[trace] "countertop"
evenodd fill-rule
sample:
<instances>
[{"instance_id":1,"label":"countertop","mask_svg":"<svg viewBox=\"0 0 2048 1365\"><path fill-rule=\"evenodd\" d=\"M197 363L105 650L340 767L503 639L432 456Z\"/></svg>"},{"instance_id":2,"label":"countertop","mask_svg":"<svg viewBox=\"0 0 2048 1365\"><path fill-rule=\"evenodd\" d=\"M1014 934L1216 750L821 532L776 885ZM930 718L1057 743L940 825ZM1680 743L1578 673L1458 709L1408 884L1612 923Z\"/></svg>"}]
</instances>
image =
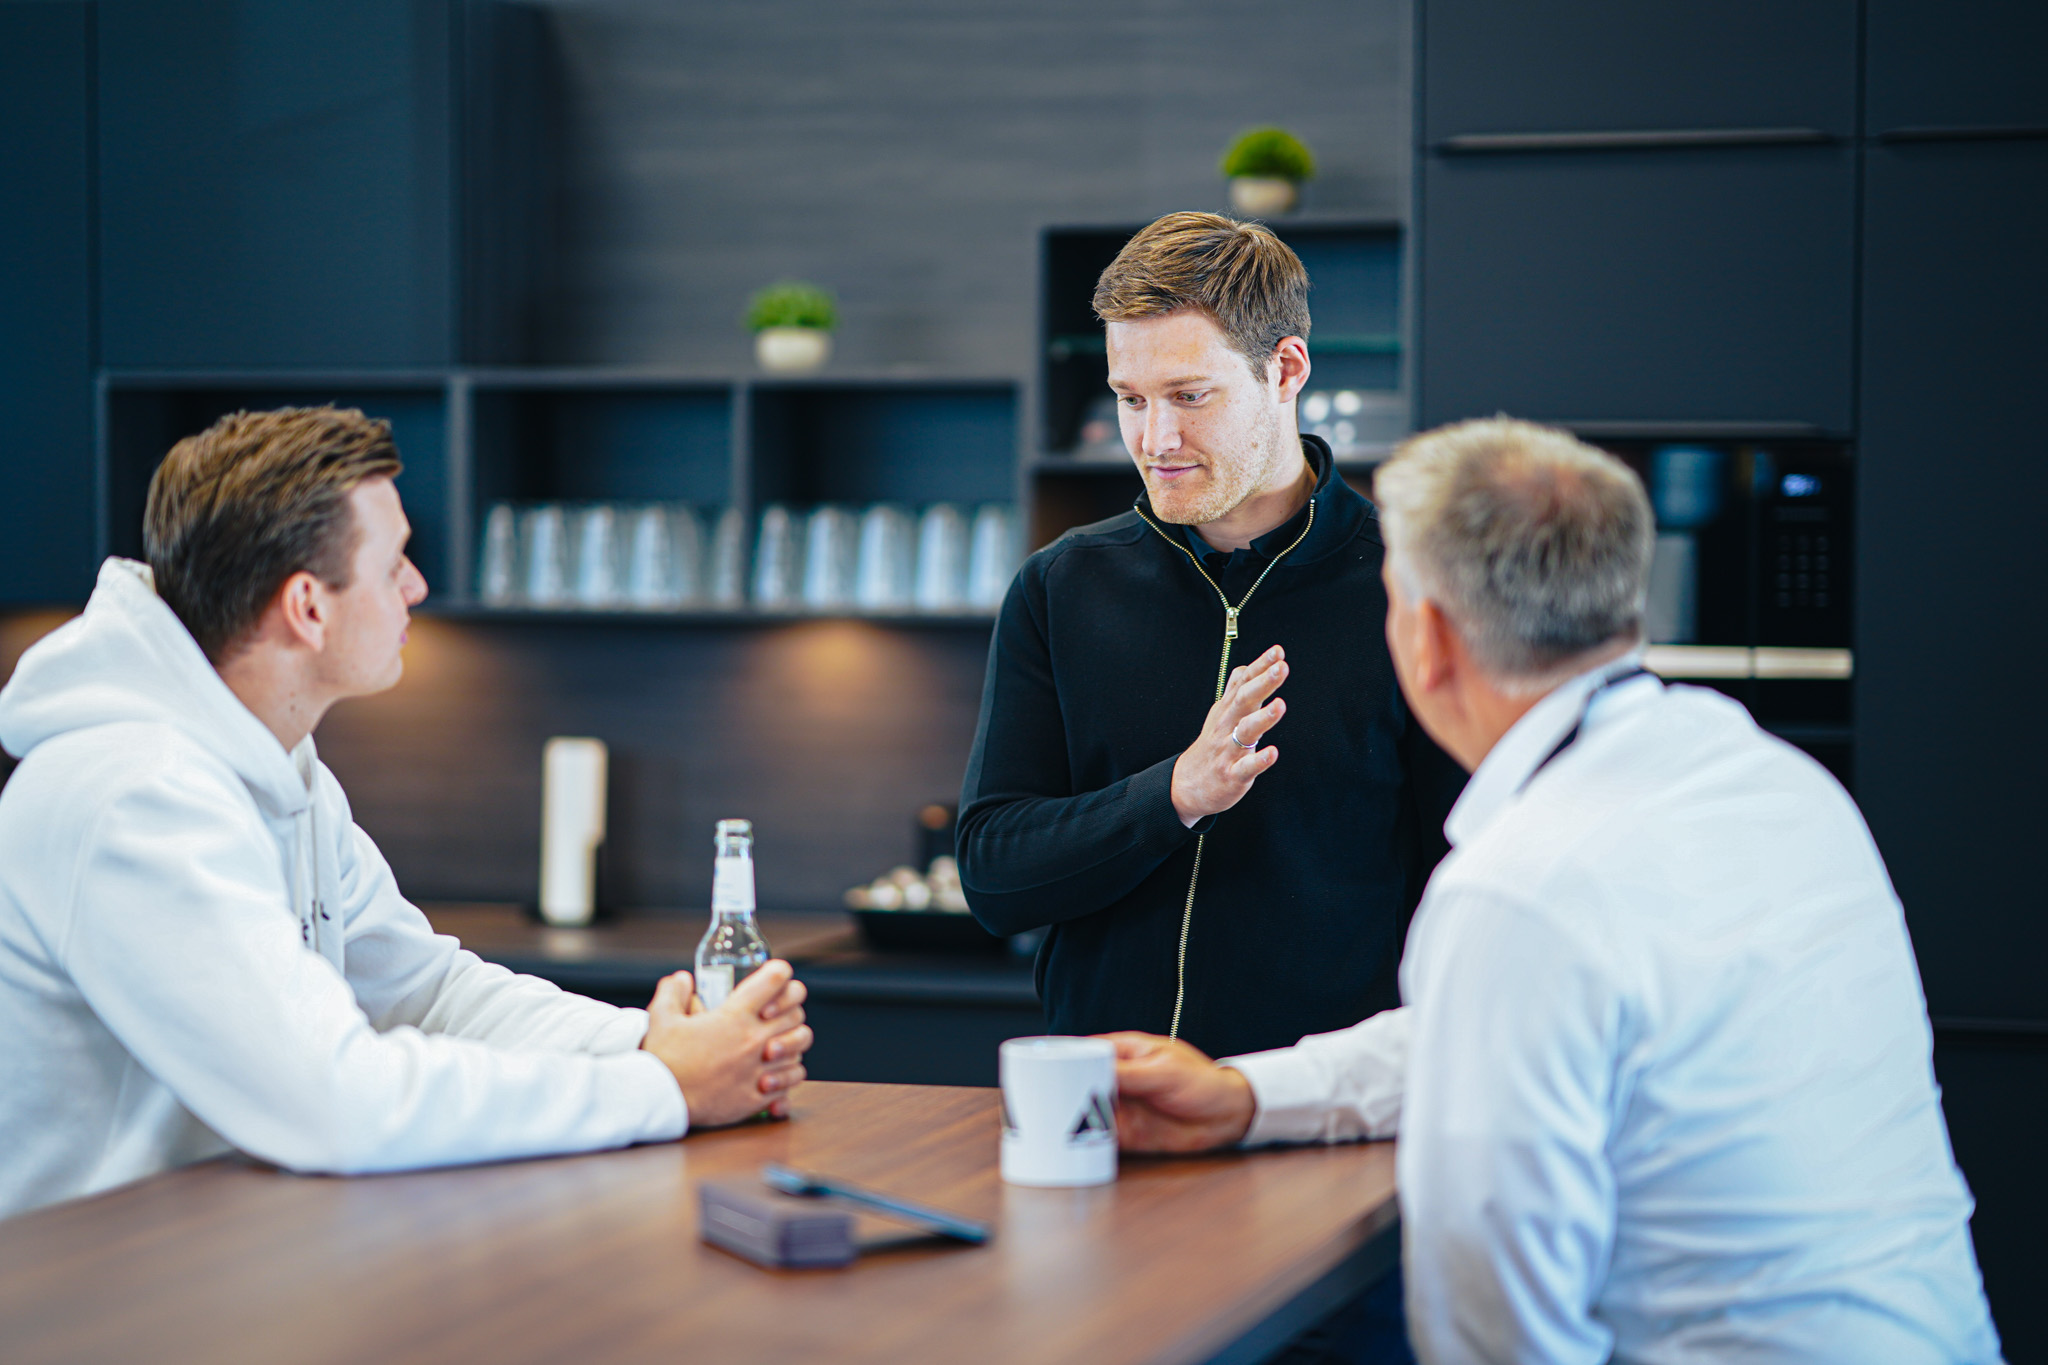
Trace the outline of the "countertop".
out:
<instances>
[{"instance_id":1,"label":"countertop","mask_svg":"<svg viewBox=\"0 0 2048 1365\"><path fill-rule=\"evenodd\" d=\"M517 906L497 904L430 904L422 907L437 930L454 936L484 959L552 980L565 988L604 997L651 993L654 982L667 973L691 968L696 944L708 924L709 910L623 914L584 928L557 928L538 923ZM814 996L822 999L1036 1007L1031 961L1000 952L931 954L873 950L862 944L852 917L842 912L761 912L756 920L773 953L792 962Z\"/></svg>"}]
</instances>

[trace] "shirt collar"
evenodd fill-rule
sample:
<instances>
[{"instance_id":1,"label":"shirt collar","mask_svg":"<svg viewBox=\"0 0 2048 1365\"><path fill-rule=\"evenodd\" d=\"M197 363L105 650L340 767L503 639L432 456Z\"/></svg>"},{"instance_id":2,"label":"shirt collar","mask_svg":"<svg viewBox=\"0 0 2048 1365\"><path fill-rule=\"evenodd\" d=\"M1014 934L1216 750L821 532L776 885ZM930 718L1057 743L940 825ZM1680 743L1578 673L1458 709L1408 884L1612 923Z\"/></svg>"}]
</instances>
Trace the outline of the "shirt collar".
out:
<instances>
[{"instance_id":1,"label":"shirt collar","mask_svg":"<svg viewBox=\"0 0 2048 1365\"><path fill-rule=\"evenodd\" d=\"M1560 742L1583 719L1591 695L1615 675L1641 666L1642 651L1638 650L1604 662L1569 679L1544 696L1499 739L1474 772L1445 822L1445 835L1454 848L1478 836L1519 797L1526 782Z\"/></svg>"}]
</instances>

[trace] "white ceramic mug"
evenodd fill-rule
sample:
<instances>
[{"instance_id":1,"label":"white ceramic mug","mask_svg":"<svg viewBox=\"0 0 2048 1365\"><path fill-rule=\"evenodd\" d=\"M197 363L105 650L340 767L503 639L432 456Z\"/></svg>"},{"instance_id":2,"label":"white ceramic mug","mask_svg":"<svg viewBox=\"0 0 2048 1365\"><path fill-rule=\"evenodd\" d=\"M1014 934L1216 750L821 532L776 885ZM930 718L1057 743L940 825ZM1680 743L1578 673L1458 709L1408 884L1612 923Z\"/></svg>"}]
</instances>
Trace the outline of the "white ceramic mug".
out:
<instances>
[{"instance_id":1,"label":"white ceramic mug","mask_svg":"<svg viewBox=\"0 0 2048 1365\"><path fill-rule=\"evenodd\" d=\"M1007 1183L1035 1186L1082 1186L1113 1182L1117 1173L1117 1143L1114 1114L1115 1080L1115 1046L1107 1039L1061 1036L1041 1036L1010 1039L999 1045L999 1070L1003 1109L1001 1176Z\"/></svg>"}]
</instances>

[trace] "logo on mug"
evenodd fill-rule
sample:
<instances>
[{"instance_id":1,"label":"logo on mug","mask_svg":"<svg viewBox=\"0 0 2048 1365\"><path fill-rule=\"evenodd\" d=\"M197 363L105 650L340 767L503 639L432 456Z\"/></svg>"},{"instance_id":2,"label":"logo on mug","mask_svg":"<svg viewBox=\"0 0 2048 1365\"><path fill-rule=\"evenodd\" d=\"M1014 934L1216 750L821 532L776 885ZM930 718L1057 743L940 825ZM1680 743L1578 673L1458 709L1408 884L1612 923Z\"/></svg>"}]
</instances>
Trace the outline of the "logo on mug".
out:
<instances>
[{"instance_id":1,"label":"logo on mug","mask_svg":"<svg viewBox=\"0 0 2048 1365\"><path fill-rule=\"evenodd\" d=\"M1115 1124L1113 1111L1107 1097L1095 1091L1068 1135L1068 1145L1088 1146L1115 1142Z\"/></svg>"}]
</instances>

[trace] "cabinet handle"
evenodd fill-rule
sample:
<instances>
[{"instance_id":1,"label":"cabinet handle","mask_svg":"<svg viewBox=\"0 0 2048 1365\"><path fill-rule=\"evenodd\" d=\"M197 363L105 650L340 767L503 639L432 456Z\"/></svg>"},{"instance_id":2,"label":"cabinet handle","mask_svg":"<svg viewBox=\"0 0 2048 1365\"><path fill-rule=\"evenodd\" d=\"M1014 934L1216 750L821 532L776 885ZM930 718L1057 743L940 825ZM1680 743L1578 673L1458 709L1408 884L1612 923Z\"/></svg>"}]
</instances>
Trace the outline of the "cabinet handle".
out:
<instances>
[{"instance_id":1,"label":"cabinet handle","mask_svg":"<svg viewBox=\"0 0 2048 1365\"><path fill-rule=\"evenodd\" d=\"M1771 128L1698 129L1528 133L1490 133L1458 135L1439 140L1433 149L1444 154L1519 152L1682 149L1693 148L1830 144L1839 140L1834 134L1806 126Z\"/></svg>"},{"instance_id":2,"label":"cabinet handle","mask_svg":"<svg viewBox=\"0 0 2048 1365\"><path fill-rule=\"evenodd\" d=\"M1662 440L1780 440L1824 437L1827 433L1822 425L1805 421L1771 420L1716 421L1712 420L1587 420L1551 419L1549 423L1587 438Z\"/></svg>"},{"instance_id":3,"label":"cabinet handle","mask_svg":"<svg viewBox=\"0 0 2048 1365\"><path fill-rule=\"evenodd\" d=\"M1878 141L1887 144L1941 142L2002 141L2048 139L2048 126L2034 125L1974 126L1948 126L1935 125L1902 127L1878 133Z\"/></svg>"},{"instance_id":4,"label":"cabinet handle","mask_svg":"<svg viewBox=\"0 0 2048 1365\"><path fill-rule=\"evenodd\" d=\"M2048 1043L2048 1021L2024 1019L1936 1016L1929 1021L1938 1040L1971 1041L2001 1041L2015 1047L2040 1047Z\"/></svg>"}]
</instances>

